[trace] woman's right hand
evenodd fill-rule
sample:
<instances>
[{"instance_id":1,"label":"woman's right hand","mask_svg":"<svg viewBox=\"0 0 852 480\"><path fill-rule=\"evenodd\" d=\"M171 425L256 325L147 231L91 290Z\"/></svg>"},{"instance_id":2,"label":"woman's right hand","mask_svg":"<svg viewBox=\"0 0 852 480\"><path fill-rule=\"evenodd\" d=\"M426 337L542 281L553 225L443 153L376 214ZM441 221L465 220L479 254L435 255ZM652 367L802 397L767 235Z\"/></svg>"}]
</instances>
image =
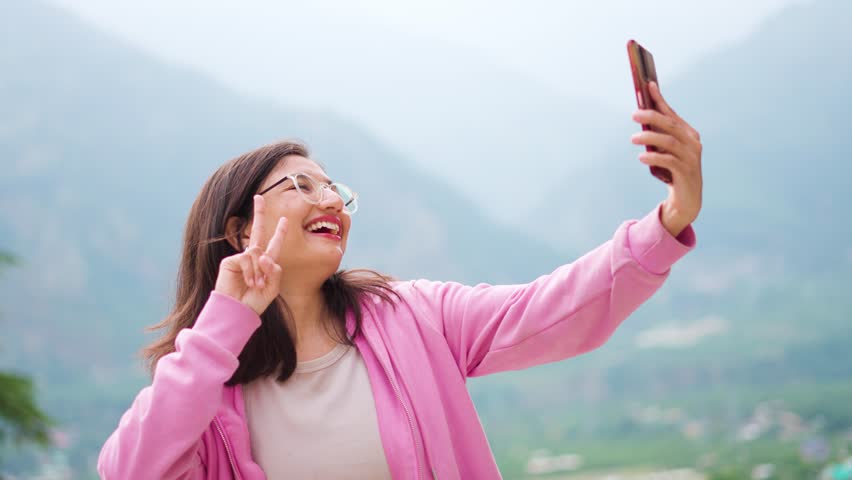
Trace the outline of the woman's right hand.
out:
<instances>
[{"instance_id":1,"label":"woman's right hand","mask_svg":"<svg viewBox=\"0 0 852 480\"><path fill-rule=\"evenodd\" d=\"M266 237L263 226L264 210L264 198L255 194L253 222L249 240L249 247L243 252L224 258L221 262L214 290L238 300L250 307L260 316L279 293L279 282L282 269L276 260L279 256L287 229L287 220L284 216L279 219L276 229L268 245L265 245Z\"/></svg>"}]
</instances>

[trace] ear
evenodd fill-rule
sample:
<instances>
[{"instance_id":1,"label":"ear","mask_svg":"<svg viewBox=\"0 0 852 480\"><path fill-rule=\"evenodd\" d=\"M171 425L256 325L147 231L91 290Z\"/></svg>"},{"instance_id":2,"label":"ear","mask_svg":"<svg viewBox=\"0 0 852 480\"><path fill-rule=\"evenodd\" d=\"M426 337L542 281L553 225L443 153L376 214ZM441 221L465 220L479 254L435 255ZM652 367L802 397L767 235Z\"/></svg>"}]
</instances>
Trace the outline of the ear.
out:
<instances>
[{"instance_id":1,"label":"ear","mask_svg":"<svg viewBox=\"0 0 852 480\"><path fill-rule=\"evenodd\" d=\"M236 216L232 216L226 221L225 230L226 239L228 242L236 251L241 252L245 250L249 242L250 230L251 224L244 219ZM238 233L240 234L238 239Z\"/></svg>"}]
</instances>

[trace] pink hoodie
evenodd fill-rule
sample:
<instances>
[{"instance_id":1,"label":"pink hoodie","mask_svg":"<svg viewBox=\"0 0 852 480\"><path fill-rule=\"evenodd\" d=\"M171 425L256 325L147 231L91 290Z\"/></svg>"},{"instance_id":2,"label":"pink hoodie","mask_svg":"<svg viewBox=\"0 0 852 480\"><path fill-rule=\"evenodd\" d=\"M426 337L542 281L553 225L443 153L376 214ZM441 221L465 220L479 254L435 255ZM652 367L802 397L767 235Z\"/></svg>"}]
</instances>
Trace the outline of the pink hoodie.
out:
<instances>
[{"instance_id":1,"label":"pink hoodie","mask_svg":"<svg viewBox=\"0 0 852 480\"><path fill-rule=\"evenodd\" d=\"M370 297L364 301L363 335L354 340L366 363L374 394L382 443L394 479L480 479L501 478L465 383L467 377L520 369L560 360L597 348L609 338L615 328L662 285L673 264L695 246L695 233L690 225L676 239L661 225L658 206L643 219L624 222L611 239L579 259L525 285L475 286L417 280L393 285L402 298L395 308ZM161 358L151 386L142 389L102 449L97 470L105 479L265 479L262 469L253 461L241 388L224 386L238 366L238 355L261 321L252 309L229 297L213 291L193 328L182 330L176 340L176 352Z\"/></svg>"}]
</instances>

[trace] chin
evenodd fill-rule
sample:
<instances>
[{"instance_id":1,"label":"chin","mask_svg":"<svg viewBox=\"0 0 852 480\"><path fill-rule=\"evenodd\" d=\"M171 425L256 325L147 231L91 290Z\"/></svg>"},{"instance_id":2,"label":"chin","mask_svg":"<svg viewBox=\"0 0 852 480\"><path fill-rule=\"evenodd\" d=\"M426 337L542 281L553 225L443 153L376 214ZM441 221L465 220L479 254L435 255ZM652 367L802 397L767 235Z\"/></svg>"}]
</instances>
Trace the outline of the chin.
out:
<instances>
[{"instance_id":1,"label":"chin","mask_svg":"<svg viewBox=\"0 0 852 480\"><path fill-rule=\"evenodd\" d=\"M321 258L317 258L316 263L317 261L318 266L322 264L322 268L330 271L329 275L339 270L344 255L344 251L342 249L338 249L332 252L326 252Z\"/></svg>"},{"instance_id":2,"label":"chin","mask_svg":"<svg viewBox=\"0 0 852 480\"><path fill-rule=\"evenodd\" d=\"M329 258L334 258L339 263L344 255L346 248L345 244L341 243L334 244L330 242L325 245L314 245L311 254L319 259L320 257L324 259Z\"/></svg>"},{"instance_id":3,"label":"chin","mask_svg":"<svg viewBox=\"0 0 852 480\"><path fill-rule=\"evenodd\" d=\"M339 261L334 263L330 263L317 267L322 270L323 279L326 280L338 271L339 271L341 263Z\"/></svg>"},{"instance_id":4,"label":"chin","mask_svg":"<svg viewBox=\"0 0 852 480\"><path fill-rule=\"evenodd\" d=\"M346 247L344 242L324 242L311 242L304 246L299 254L291 258L289 264L291 268L308 270L326 273L330 276L340 268L344 255Z\"/></svg>"}]
</instances>

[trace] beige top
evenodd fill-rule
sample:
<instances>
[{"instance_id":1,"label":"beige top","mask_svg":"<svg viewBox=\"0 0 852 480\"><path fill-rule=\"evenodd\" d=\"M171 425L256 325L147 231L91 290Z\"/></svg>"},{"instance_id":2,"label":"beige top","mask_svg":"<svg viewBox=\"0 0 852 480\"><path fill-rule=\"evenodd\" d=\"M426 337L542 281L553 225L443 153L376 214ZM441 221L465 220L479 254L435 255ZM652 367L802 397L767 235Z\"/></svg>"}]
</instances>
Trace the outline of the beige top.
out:
<instances>
[{"instance_id":1,"label":"beige top","mask_svg":"<svg viewBox=\"0 0 852 480\"><path fill-rule=\"evenodd\" d=\"M331 352L317 359L298 363L294 374L281 385L272 377L261 378L244 386L244 395L253 457L270 479L391 479L389 469L379 434L374 400L365 364L357 348L338 344Z\"/></svg>"}]
</instances>

